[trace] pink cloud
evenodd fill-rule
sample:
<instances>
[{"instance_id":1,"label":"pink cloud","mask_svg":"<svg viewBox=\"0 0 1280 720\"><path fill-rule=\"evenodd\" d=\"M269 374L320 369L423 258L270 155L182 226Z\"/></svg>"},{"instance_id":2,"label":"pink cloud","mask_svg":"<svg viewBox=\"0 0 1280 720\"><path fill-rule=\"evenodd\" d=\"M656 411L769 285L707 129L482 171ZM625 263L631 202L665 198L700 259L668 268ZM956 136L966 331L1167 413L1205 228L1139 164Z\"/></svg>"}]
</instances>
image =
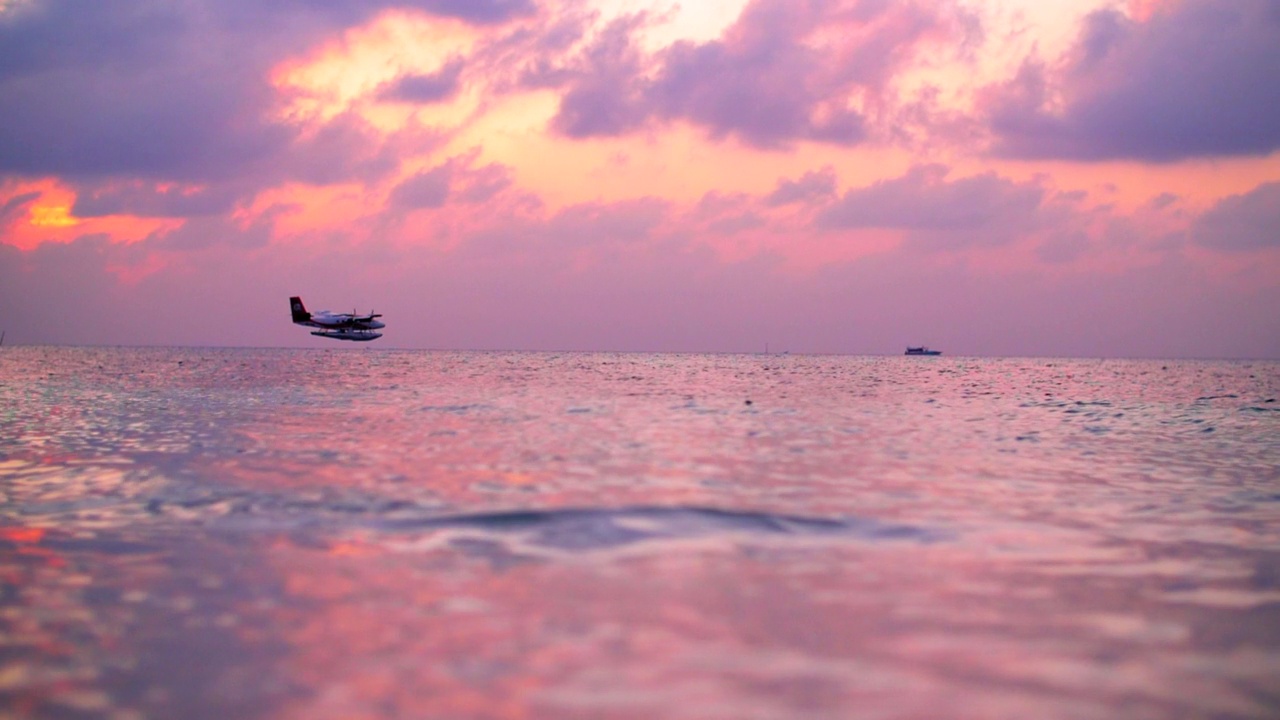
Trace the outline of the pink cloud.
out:
<instances>
[{"instance_id":1,"label":"pink cloud","mask_svg":"<svg viewBox=\"0 0 1280 720\"><path fill-rule=\"evenodd\" d=\"M1280 182L1265 183L1247 193L1229 196L1221 200L1196 220L1192 232L1194 239L1204 246L1230 252L1242 252L1271 249L1280 249Z\"/></svg>"},{"instance_id":2,"label":"pink cloud","mask_svg":"<svg viewBox=\"0 0 1280 720\"><path fill-rule=\"evenodd\" d=\"M200 244L190 235L125 246L89 236L69 245L47 245L26 253L0 245L0 310L9 320L10 340L76 343L94 342L280 345L308 345L310 339L290 332L283 299L298 292L322 304L349 302L377 306L390 323L385 345L413 347L721 351L759 351L765 344L795 352L897 353L903 344L926 341L958 354L1183 356L1187 355L1276 356L1280 322L1270 310L1280 299L1276 284L1246 284L1199 266L1177 250L1154 262L1102 272L1068 263L1048 270L1031 266L997 269L973 263L960 254L921 254L908 246L800 274L788 270L777 252L762 252L738 262L725 262L700 239L686 235L676 222L682 211L658 201L582 205L544 217L506 218L468 235L451 252L384 252L377 246L336 245L322 253L279 244L255 244L253 228L227 244L233 226L208 226L199 232L220 242ZM126 282L108 268L147 267L157 252L167 258L166 270ZM142 313L149 321L105 327L99 317L132 317ZM70 313L75 306L95 308L93 313Z\"/></svg>"},{"instance_id":3,"label":"pink cloud","mask_svg":"<svg viewBox=\"0 0 1280 720\"><path fill-rule=\"evenodd\" d=\"M634 33L644 26L644 15L615 22L562 76L569 83L553 126L570 137L618 136L655 121L690 121L717 138L732 136L758 148L781 149L800 139L845 146L860 143L869 137L868 114L886 91L893 74L910 60L921 44L937 37L970 34L975 19L948 5L901 3L792 2L781 0L754 0L723 38L701 43L680 41L647 59L638 51Z\"/></svg>"},{"instance_id":4,"label":"pink cloud","mask_svg":"<svg viewBox=\"0 0 1280 720\"><path fill-rule=\"evenodd\" d=\"M777 186L764 200L767 205L773 206L820 201L833 197L836 191L837 181L835 170L830 165L819 170L805 173L799 180L792 181L784 178L778 181Z\"/></svg>"},{"instance_id":5,"label":"pink cloud","mask_svg":"<svg viewBox=\"0 0 1280 720\"><path fill-rule=\"evenodd\" d=\"M953 180L947 179L949 169L939 164L913 167L902 177L880 181L869 186L850 190L823 210L817 220L818 226L829 229L854 228L892 228L907 231L919 242L934 248L960 249L970 245L988 245L1008 243L1035 230L1051 217L1045 188L1035 182L1017 182L1002 178L991 172Z\"/></svg>"}]
</instances>

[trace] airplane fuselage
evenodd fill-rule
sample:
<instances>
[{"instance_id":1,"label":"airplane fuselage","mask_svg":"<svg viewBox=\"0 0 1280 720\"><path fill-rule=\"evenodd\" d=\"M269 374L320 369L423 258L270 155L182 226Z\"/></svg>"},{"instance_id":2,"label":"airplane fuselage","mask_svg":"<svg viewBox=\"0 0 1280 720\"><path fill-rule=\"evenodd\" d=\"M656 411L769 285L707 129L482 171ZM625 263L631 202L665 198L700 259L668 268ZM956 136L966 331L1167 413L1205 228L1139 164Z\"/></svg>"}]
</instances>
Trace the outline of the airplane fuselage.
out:
<instances>
[{"instance_id":1,"label":"airplane fuselage","mask_svg":"<svg viewBox=\"0 0 1280 720\"><path fill-rule=\"evenodd\" d=\"M372 330L385 328L385 324L374 319L373 315L333 314L323 310L315 313L311 313L309 320L295 323L313 327L329 329L349 329Z\"/></svg>"},{"instance_id":2,"label":"airplane fuselage","mask_svg":"<svg viewBox=\"0 0 1280 720\"><path fill-rule=\"evenodd\" d=\"M299 297L292 297L290 300L293 323L302 326L316 328L311 334L315 336L341 340L360 341L369 341L379 338L382 334L374 331L384 328L386 324L376 319L381 316L375 313L361 314L332 313L328 311L308 312Z\"/></svg>"}]
</instances>

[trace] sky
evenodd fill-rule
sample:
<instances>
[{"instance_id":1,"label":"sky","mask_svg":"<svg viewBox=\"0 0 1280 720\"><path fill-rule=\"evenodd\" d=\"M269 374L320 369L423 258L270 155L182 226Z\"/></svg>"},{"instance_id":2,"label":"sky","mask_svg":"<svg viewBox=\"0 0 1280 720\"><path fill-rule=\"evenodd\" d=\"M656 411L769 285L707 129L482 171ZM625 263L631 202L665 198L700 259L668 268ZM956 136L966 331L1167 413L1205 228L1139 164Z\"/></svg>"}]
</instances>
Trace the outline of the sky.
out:
<instances>
[{"instance_id":1,"label":"sky","mask_svg":"<svg viewBox=\"0 0 1280 720\"><path fill-rule=\"evenodd\" d=\"M1280 358L1280 0L277 0L124 0L0 0L0 325L8 344L368 347L317 338L290 324L287 298L299 294L312 310L382 312L387 326L379 348L899 354L907 344L928 344L950 354L1002 356Z\"/></svg>"}]
</instances>

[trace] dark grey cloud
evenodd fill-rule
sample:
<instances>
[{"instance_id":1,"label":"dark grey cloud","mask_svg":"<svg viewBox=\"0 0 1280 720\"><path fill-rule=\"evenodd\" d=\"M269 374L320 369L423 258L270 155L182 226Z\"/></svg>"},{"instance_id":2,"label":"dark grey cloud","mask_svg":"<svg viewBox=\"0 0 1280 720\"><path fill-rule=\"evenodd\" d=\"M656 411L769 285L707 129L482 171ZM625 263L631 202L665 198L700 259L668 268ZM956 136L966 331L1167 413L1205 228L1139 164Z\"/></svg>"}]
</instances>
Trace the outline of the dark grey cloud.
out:
<instances>
[{"instance_id":1,"label":"dark grey cloud","mask_svg":"<svg viewBox=\"0 0 1280 720\"><path fill-rule=\"evenodd\" d=\"M1245 251L1280 248L1280 182L1262 184L1248 193L1226 197L1196 220L1191 230L1194 240L1204 246L1227 251Z\"/></svg>"},{"instance_id":2,"label":"dark grey cloud","mask_svg":"<svg viewBox=\"0 0 1280 720\"><path fill-rule=\"evenodd\" d=\"M245 0L137 0L125 3L82 2L77 0L31 0L0 11L0 97L4 98L4 121L0 123L0 174L23 175L57 174L73 178L128 177L196 182L217 181L248 172L278 171L281 152L298 141L296 129L274 120L277 96L269 84L270 68L388 7L403 7L487 24L534 11L532 0L285 0L267 3Z\"/></svg>"},{"instance_id":3,"label":"dark grey cloud","mask_svg":"<svg viewBox=\"0 0 1280 720\"><path fill-rule=\"evenodd\" d=\"M957 233L988 230L1003 238L1014 228L1023 229L1028 218L1040 209L1045 199L1045 190L1035 183L1019 183L1002 178L990 172L952 181L947 181L948 168L939 165L915 166L902 177L878 182L867 187L850 190L821 213L818 220L820 226L828 228L889 228Z\"/></svg>"},{"instance_id":4,"label":"dark grey cloud","mask_svg":"<svg viewBox=\"0 0 1280 720\"><path fill-rule=\"evenodd\" d=\"M1280 5L1273 0L1189 0L1160 7L1148 21L1138 23L1109 8L1088 15L1074 49L1057 65L1030 59L1012 81L990 90L985 100L989 126L995 137L994 152L1007 157L1087 160L1131 159L1158 162L1210 156L1265 155L1280 148L1280 20Z\"/></svg>"}]
</instances>

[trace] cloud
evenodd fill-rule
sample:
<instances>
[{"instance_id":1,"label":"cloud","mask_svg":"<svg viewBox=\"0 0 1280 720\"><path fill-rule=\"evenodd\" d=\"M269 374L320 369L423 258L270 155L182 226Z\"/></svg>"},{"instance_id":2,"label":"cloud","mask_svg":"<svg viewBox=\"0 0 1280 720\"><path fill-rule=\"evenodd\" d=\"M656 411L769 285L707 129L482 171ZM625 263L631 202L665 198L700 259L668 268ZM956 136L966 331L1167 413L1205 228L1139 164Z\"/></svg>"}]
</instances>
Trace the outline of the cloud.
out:
<instances>
[{"instance_id":1,"label":"cloud","mask_svg":"<svg viewBox=\"0 0 1280 720\"><path fill-rule=\"evenodd\" d=\"M536 0L419 0L415 2L401 2L396 4L408 7L413 7L435 15L456 18L478 24L492 24L505 22L513 18L532 15L538 10ZM358 7L362 4L359 0L346 0L351 4ZM323 0L317 4L324 5Z\"/></svg>"},{"instance_id":2,"label":"cloud","mask_svg":"<svg viewBox=\"0 0 1280 720\"><path fill-rule=\"evenodd\" d=\"M740 262L724 262L697 240L666 229L675 208L653 201L583 205L546 217L502 218L462 239L455 252L416 251L383 257L361 246L337 242L327 252L303 252L291 245L254 245L255 228L205 226L203 234L244 232L231 246L201 242L198 250L167 255L157 271L129 281L112 268L147 268L166 247L160 240L125 245L94 237L22 251L0 244L0 314L9 323L7 343L248 345L320 347L316 340L289 324L283 298L298 293L319 305L373 304L389 323L383 347L484 348L758 352L768 341L773 349L806 352L897 354L908 343L928 342L954 354L1069 356L1276 356L1280 351L1280 287L1268 278L1250 288L1179 256L1109 272L1028 266L995 268L947 254L921 255L902 248L797 274L767 252ZM217 312L210 313L198 298L217 298ZM716 206L733 207L739 198L715 198Z\"/></svg>"},{"instance_id":3,"label":"cloud","mask_svg":"<svg viewBox=\"0 0 1280 720\"><path fill-rule=\"evenodd\" d=\"M818 216L818 225L829 229L852 228L888 228L949 234L958 238L985 233L992 242L1008 240L1013 232L1027 229L1045 202L1045 189L1036 183L1020 183L1008 180L989 172L952 181L946 180L950 169L940 165L913 166L903 177L878 182L866 187L850 190Z\"/></svg>"},{"instance_id":4,"label":"cloud","mask_svg":"<svg viewBox=\"0 0 1280 720\"><path fill-rule=\"evenodd\" d=\"M512 170L507 167L496 163L492 163L478 168L473 168L468 165L459 182L459 188L455 197L460 202L468 204L480 204L488 202L500 193L513 185Z\"/></svg>"},{"instance_id":5,"label":"cloud","mask_svg":"<svg viewBox=\"0 0 1280 720\"><path fill-rule=\"evenodd\" d=\"M1037 257L1045 263L1068 263L1077 259L1089 248L1090 240L1085 232L1078 230L1061 233L1036 246L1035 252Z\"/></svg>"},{"instance_id":6,"label":"cloud","mask_svg":"<svg viewBox=\"0 0 1280 720\"><path fill-rule=\"evenodd\" d=\"M437 208L443 206L448 198L450 189L450 182L453 172L450 166L444 165L416 174L396 186L391 194L391 203L396 207L408 209Z\"/></svg>"},{"instance_id":7,"label":"cloud","mask_svg":"<svg viewBox=\"0 0 1280 720\"><path fill-rule=\"evenodd\" d=\"M455 95L460 86L460 77L465 63L459 59L453 59L437 72L428 74L414 74L403 76L378 91L378 98L385 101L404 102L424 104L444 101Z\"/></svg>"},{"instance_id":8,"label":"cloud","mask_svg":"<svg viewBox=\"0 0 1280 720\"><path fill-rule=\"evenodd\" d=\"M41 197L42 193L39 191L31 191L17 194L5 200L0 206L0 225L2 225L11 218L16 217L23 212L25 208L33 202Z\"/></svg>"},{"instance_id":9,"label":"cloud","mask_svg":"<svg viewBox=\"0 0 1280 720\"><path fill-rule=\"evenodd\" d=\"M899 352L905 342L935 342L954 352L1099 354L1276 354L1274 258L1278 182L1224 200L1197 219L1188 214L1212 191L1145 169L1107 191L1084 169L1054 179L987 171L961 149L954 164L895 169L906 158L936 158L917 147L869 154L796 146L897 142L920 127L935 141L963 86L936 88L965 67L949 64L957 47L977 36L976 19L945 0L756 0L718 37L657 47L664 20L651 12L605 21L582 2L426 2L141 0L120 6L39 0L0 10L0 176L28 176L0 182L0 224L21 242L0 245L0 312L19 336L47 342L311 344L287 323L281 298L298 293L386 309L393 322L386 343L407 346L759 351L765 341L797 351ZM1213 42L1193 52L1213 23L1191 23L1191 9L1210 10L1247 57L1271 61L1267 17L1254 1L1171 4L1143 24L1107 11L1091 15L1069 57L1033 62L981 99L1001 153L1069 157L1171 157L1158 136L1119 111L1126 102L1173 102L1168 128L1231 111L1180 63L1243 68L1228 79L1261 94L1259 79ZM387 7L410 7L488 25L466 30L468 50L431 72L341 91L349 111L294 125L281 111L310 85L271 85L271 72L287 60L345 60L342 72L359 69L364 51L327 55L337 38L377 38L401 16L370 24ZM769 152L742 157L735 148L658 134L674 125ZM218 297L220 312L192 323L191 297ZM557 138L526 137L549 112ZM1169 61L1169 77L1138 87L1159 61ZM1149 198L1129 215L1106 204ZM842 186L836 168L862 179L859 187ZM102 315L148 320L103 326ZM622 143L564 141L637 135ZM447 108L409 108L454 99ZM626 195L632 178L647 189ZM536 21L501 24L537 12ZM364 24L377 32L343 34Z\"/></svg>"},{"instance_id":10,"label":"cloud","mask_svg":"<svg viewBox=\"0 0 1280 720\"><path fill-rule=\"evenodd\" d=\"M129 215L137 217L198 217L223 213L231 210L241 193L233 183L214 187L196 185L156 184L134 180L85 182L75 185L75 201L71 211L76 218L87 218L118 215Z\"/></svg>"},{"instance_id":11,"label":"cloud","mask_svg":"<svg viewBox=\"0 0 1280 720\"><path fill-rule=\"evenodd\" d=\"M840 104L853 84L838 73L834 50L822 51L803 42L826 13L821 5L759 0L750 4L724 38L701 44L679 42L663 55L661 69L649 94L656 112L669 119L689 119L708 128L714 137L732 134L757 147L775 147L796 139L820 139L843 144L853 144L864 137L862 114ZM826 102L825 116L819 117L818 106Z\"/></svg>"},{"instance_id":12,"label":"cloud","mask_svg":"<svg viewBox=\"0 0 1280 720\"><path fill-rule=\"evenodd\" d=\"M552 121L552 127L563 135L575 138L620 135L645 123L649 112L644 106L642 78L644 59L634 44L632 34L645 25L646 15L639 14L621 18L610 23L586 49L579 61L581 69L561 99L559 111Z\"/></svg>"},{"instance_id":13,"label":"cloud","mask_svg":"<svg viewBox=\"0 0 1280 720\"><path fill-rule=\"evenodd\" d=\"M1264 183L1248 193L1229 196L1223 199L1197 219L1192 228L1192 236L1200 245L1230 252L1239 252L1280 248L1280 182Z\"/></svg>"},{"instance_id":14,"label":"cloud","mask_svg":"<svg viewBox=\"0 0 1280 720\"><path fill-rule=\"evenodd\" d=\"M190 251L216 247L243 250L265 247L270 241L274 222L277 217L287 212L291 208L278 206L264 213L246 226L224 217L202 217L190 219L174 230L153 235L139 244L139 248L169 251Z\"/></svg>"},{"instance_id":15,"label":"cloud","mask_svg":"<svg viewBox=\"0 0 1280 720\"><path fill-rule=\"evenodd\" d=\"M610 204L593 203L580 204L566 208L550 218L547 224L547 237L553 243L574 246L596 246L637 242L652 237L655 230L666 218L671 206L667 201L657 198L639 198Z\"/></svg>"},{"instance_id":16,"label":"cloud","mask_svg":"<svg viewBox=\"0 0 1280 720\"><path fill-rule=\"evenodd\" d=\"M864 118L858 111L842 106L835 88L815 87L815 73L821 61L814 52L797 43L753 48L715 42L699 46L681 42L667 53L662 71L648 95L656 113L667 119L688 119L709 129L713 136L737 135L748 144L764 148L774 148L799 139L817 140L851 146L865 137Z\"/></svg>"},{"instance_id":17,"label":"cloud","mask_svg":"<svg viewBox=\"0 0 1280 720\"><path fill-rule=\"evenodd\" d=\"M262 35L240 34L216 21L203 25L189 5L140 3L123 6L51 0L24 5L0 18L0 95L6 98L6 121L0 125L0 172L36 175L54 173L83 177L122 175L188 179L224 176L261 156L287 137L283 129L263 120L270 99L265 83L266 68L272 57ZM285 33L280 46L290 46Z\"/></svg>"},{"instance_id":18,"label":"cloud","mask_svg":"<svg viewBox=\"0 0 1280 720\"><path fill-rule=\"evenodd\" d=\"M1280 7L1272 0L1185 0L1160 7L1149 20L1138 22L1111 8L1089 14L1074 48L1060 63L1050 66L1036 59L1026 61L1014 79L986 91L983 102L997 155L1020 158L1056 158L1088 161L1122 159L1165 162L1194 157L1264 155L1280 148L1280 32Z\"/></svg>"},{"instance_id":19,"label":"cloud","mask_svg":"<svg viewBox=\"0 0 1280 720\"><path fill-rule=\"evenodd\" d=\"M276 119L278 98L270 83L270 70L282 60L302 54L321 41L390 7L413 9L479 23L494 23L535 11L529 0L384 0L380 2L289 0L267 3L244 0L192 0L185 2L84 3L73 0L35 0L7 8L0 16L0 97L5 97L5 119L0 125L0 174L35 176L54 174L81 179L111 177L206 182L274 169L281 153L298 141L300 129Z\"/></svg>"},{"instance_id":20,"label":"cloud","mask_svg":"<svg viewBox=\"0 0 1280 720\"><path fill-rule=\"evenodd\" d=\"M298 134L286 145L280 147L271 167L260 170L258 174L263 182L294 180L320 185L356 180L370 183L382 178L399 166L401 156L407 151L418 151L433 147L441 141L439 137L428 133L388 135L374 127L357 113L348 112L337 116L304 134Z\"/></svg>"},{"instance_id":21,"label":"cloud","mask_svg":"<svg viewBox=\"0 0 1280 720\"><path fill-rule=\"evenodd\" d=\"M692 227L697 227L707 234L721 236L730 236L767 226L767 220L753 208L755 199L751 196L741 193L727 194L713 191L705 194L686 217Z\"/></svg>"},{"instance_id":22,"label":"cloud","mask_svg":"<svg viewBox=\"0 0 1280 720\"><path fill-rule=\"evenodd\" d=\"M411 210L443 207L451 199L464 204L477 204L489 201L512 184L511 169L495 163L475 168L474 164L479 155L478 150L451 158L446 162L415 174L402 181L391 190L390 199L392 207L403 210Z\"/></svg>"},{"instance_id":23,"label":"cloud","mask_svg":"<svg viewBox=\"0 0 1280 720\"><path fill-rule=\"evenodd\" d=\"M210 182L158 182L156 178L140 179L129 177L93 177L70 182L76 197L71 213L78 218L124 215L147 217L195 218L229 212L238 204L247 201L261 188L285 181L298 181L319 185L359 180L370 184L397 169L401 152L433 146L438 141L434 137L388 136L376 131L356 115L348 113L336 117L276 149L271 165Z\"/></svg>"},{"instance_id":24,"label":"cloud","mask_svg":"<svg viewBox=\"0 0 1280 720\"><path fill-rule=\"evenodd\" d=\"M1180 199L1178 195L1168 192L1163 192L1149 200L1148 206L1155 210L1162 210L1171 206L1178 202Z\"/></svg>"},{"instance_id":25,"label":"cloud","mask_svg":"<svg viewBox=\"0 0 1280 720\"><path fill-rule=\"evenodd\" d=\"M848 146L864 141L870 133L868 114L886 95L894 73L909 62L922 44L931 38L971 32L972 17L947 4L824 1L754 0L722 38L700 43L680 41L651 56L640 55L634 35L646 25L644 15L617 22L582 54L574 66L538 76L546 83L558 78L568 86L552 127L573 138L612 136L630 132L654 120L692 122L716 138L733 136L753 147L778 150L801 140Z\"/></svg>"},{"instance_id":26,"label":"cloud","mask_svg":"<svg viewBox=\"0 0 1280 720\"><path fill-rule=\"evenodd\" d=\"M827 166L820 170L808 172L797 181L783 179L779 181L775 190L765 197L764 201L767 206L778 206L796 203L803 203L826 199L835 195L836 187L836 177L834 168Z\"/></svg>"}]
</instances>

